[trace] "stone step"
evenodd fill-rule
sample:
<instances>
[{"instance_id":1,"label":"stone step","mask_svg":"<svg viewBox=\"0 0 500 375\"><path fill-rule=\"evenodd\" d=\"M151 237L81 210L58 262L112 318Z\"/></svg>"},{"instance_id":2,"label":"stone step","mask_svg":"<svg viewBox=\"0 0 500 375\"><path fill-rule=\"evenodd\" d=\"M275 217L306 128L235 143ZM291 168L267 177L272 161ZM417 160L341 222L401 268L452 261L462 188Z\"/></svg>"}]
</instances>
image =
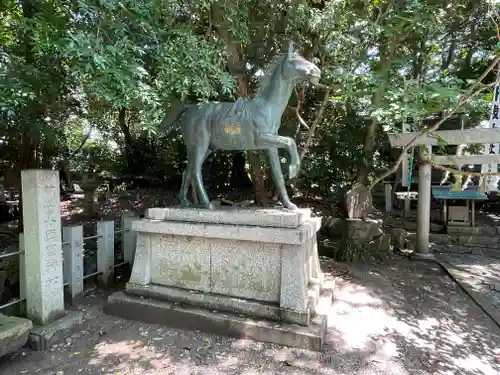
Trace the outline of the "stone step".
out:
<instances>
[{"instance_id":1,"label":"stone step","mask_svg":"<svg viewBox=\"0 0 500 375\"><path fill-rule=\"evenodd\" d=\"M500 244L500 236L487 236L465 235L450 234L430 233L429 236L429 241L436 244L448 245L449 244L467 244L481 246ZM416 242L416 233L411 232L407 234L407 240L410 242Z\"/></svg>"},{"instance_id":2,"label":"stone step","mask_svg":"<svg viewBox=\"0 0 500 375\"><path fill-rule=\"evenodd\" d=\"M312 318L309 326L251 318L247 316L240 316L230 313L204 309L148 298L143 298L127 294L123 292L117 292L109 297L105 309L106 313L127 319L140 321L151 324L160 324L175 328L193 330L199 330L203 332L236 337L240 338L244 337L259 341L310 350L322 351L327 331L327 321L325 316L316 316Z\"/></svg>"},{"instance_id":3,"label":"stone step","mask_svg":"<svg viewBox=\"0 0 500 375\"><path fill-rule=\"evenodd\" d=\"M430 247L431 251L439 253L454 253L467 254L497 256L500 254L500 236L479 236L463 235L441 234L431 233L429 236ZM407 248L414 251L416 244L416 233L407 233Z\"/></svg>"},{"instance_id":4,"label":"stone step","mask_svg":"<svg viewBox=\"0 0 500 375\"><path fill-rule=\"evenodd\" d=\"M313 306L313 307L317 305L320 295L321 290L321 286L319 282L310 282L308 286L308 302L309 306Z\"/></svg>"},{"instance_id":5,"label":"stone step","mask_svg":"<svg viewBox=\"0 0 500 375\"><path fill-rule=\"evenodd\" d=\"M319 316L323 316L328 315L329 311L331 310L331 306L333 301L334 295L335 280L328 280L324 282L324 283L320 293L319 298L314 310L314 315Z\"/></svg>"},{"instance_id":6,"label":"stone step","mask_svg":"<svg viewBox=\"0 0 500 375\"><path fill-rule=\"evenodd\" d=\"M500 227L492 226L480 226L476 227L456 226L447 226L447 234L451 235L474 236L485 236L489 237L494 236L500 236Z\"/></svg>"}]
</instances>

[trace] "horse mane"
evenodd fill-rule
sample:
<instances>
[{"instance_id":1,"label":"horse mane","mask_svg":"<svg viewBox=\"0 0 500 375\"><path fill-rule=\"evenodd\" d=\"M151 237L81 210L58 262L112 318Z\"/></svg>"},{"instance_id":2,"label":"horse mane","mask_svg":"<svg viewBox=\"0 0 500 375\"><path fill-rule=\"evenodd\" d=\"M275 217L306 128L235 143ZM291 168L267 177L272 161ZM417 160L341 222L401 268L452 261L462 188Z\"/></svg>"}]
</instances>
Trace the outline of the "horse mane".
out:
<instances>
[{"instance_id":1,"label":"horse mane","mask_svg":"<svg viewBox=\"0 0 500 375\"><path fill-rule=\"evenodd\" d=\"M264 90L268 87L271 82L271 79L276 69L281 66L281 65L285 60L288 56L288 52L284 53L279 53L267 64L263 70L263 74L260 78L258 84L254 97L256 97L263 93Z\"/></svg>"}]
</instances>

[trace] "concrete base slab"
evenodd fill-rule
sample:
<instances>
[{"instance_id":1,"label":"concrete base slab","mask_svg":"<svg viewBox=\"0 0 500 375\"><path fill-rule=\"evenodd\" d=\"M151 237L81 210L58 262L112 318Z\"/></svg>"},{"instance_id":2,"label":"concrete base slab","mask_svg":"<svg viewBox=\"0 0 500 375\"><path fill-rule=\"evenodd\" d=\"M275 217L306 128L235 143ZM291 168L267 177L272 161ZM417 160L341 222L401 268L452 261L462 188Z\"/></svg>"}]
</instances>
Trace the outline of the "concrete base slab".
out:
<instances>
[{"instance_id":1,"label":"concrete base slab","mask_svg":"<svg viewBox=\"0 0 500 375\"><path fill-rule=\"evenodd\" d=\"M78 311L68 311L64 316L44 326L34 326L29 333L29 346L34 350L42 351L46 350L55 344L62 341L66 336L67 331L75 326L83 323L83 313Z\"/></svg>"},{"instance_id":2,"label":"concrete base slab","mask_svg":"<svg viewBox=\"0 0 500 375\"><path fill-rule=\"evenodd\" d=\"M269 303L248 299L232 297L218 294L206 293L174 287L162 286L153 284L145 285L127 283L126 288L126 293L132 295L188 305L190 306L223 312L229 312L235 314L241 314L259 319L282 321L303 325L309 325L311 313L321 314L318 312L325 310L325 305L329 311L333 299L334 281L333 280L320 284L318 283L309 285L309 302L312 310L305 313L298 312L280 308L278 304L274 303Z\"/></svg>"},{"instance_id":3,"label":"concrete base slab","mask_svg":"<svg viewBox=\"0 0 500 375\"><path fill-rule=\"evenodd\" d=\"M237 315L199 308L148 298L144 298L128 295L124 292L117 292L110 296L105 307L106 313L127 319L136 320L151 324L163 324L171 327L192 330L199 330L204 332L236 337L244 337L259 341L272 343L287 346L317 351L322 350L327 328L327 318L324 314L313 317L309 326L303 326L266 320L259 320Z\"/></svg>"},{"instance_id":4,"label":"concrete base slab","mask_svg":"<svg viewBox=\"0 0 500 375\"><path fill-rule=\"evenodd\" d=\"M8 354L22 347L27 343L30 329L32 329L33 325L31 320L12 316L7 316L0 314L0 357Z\"/></svg>"}]
</instances>

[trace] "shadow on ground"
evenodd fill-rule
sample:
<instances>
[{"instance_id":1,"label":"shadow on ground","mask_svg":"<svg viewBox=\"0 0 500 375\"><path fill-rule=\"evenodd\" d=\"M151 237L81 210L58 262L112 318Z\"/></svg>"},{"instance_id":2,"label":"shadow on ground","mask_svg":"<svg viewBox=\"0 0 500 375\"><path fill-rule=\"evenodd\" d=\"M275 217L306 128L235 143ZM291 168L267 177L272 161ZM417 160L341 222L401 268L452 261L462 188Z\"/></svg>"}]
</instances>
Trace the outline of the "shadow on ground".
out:
<instances>
[{"instance_id":1,"label":"shadow on ground","mask_svg":"<svg viewBox=\"0 0 500 375\"><path fill-rule=\"evenodd\" d=\"M22 350L0 362L0 374L176 374L246 374L341 374L345 375L434 374L488 375L499 374L498 350L500 342L499 329L438 266L417 263L395 258L373 266L346 266L327 261L323 262L324 269L337 279L336 301L331 312L327 344L323 354L249 341L178 330L119 319L103 314L101 308L105 296L92 296L79 308L86 313L85 325L75 331L64 343L44 353Z\"/></svg>"}]
</instances>

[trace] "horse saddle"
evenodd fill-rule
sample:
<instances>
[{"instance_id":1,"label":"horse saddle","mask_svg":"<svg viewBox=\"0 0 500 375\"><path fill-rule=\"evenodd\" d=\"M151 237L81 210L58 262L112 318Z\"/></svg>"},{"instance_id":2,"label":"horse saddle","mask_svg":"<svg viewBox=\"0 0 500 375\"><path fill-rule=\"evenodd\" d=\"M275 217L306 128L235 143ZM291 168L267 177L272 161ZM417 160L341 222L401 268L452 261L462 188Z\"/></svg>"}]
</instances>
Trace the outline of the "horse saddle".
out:
<instances>
[{"instance_id":1,"label":"horse saddle","mask_svg":"<svg viewBox=\"0 0 500 375\"><path fill-rule=\"evenodd\" d=\"M245 120L247 118L246 114L248 106L248 99L239 98L236 102L230 104L226 110L221 113L219 119L219 123L224 124L224 132L230 134L237 134L241 132L241 128L242 124Z\"/></svg>"}]
</instances>

